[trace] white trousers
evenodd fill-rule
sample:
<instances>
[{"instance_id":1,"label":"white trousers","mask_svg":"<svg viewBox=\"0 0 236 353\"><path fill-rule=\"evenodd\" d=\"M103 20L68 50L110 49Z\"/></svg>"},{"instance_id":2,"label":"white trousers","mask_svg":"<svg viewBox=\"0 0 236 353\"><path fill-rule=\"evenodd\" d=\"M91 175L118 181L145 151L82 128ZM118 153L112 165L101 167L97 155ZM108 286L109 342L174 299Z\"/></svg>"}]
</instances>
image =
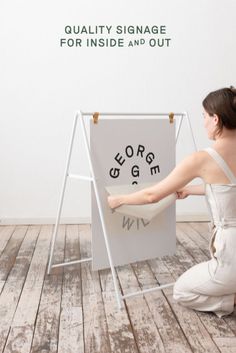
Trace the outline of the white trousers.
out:
<instances>
[{"instance_id":1,"label":"white trousers","mask_svg":"<svg viewBox=\"0 0 236 353\"><path fill-rule=\"evenodd\" d=\"M226 228L216 228L211 237L209 248L211 256L211 259L196 265L189 269L180 276L176 282L173 289L173 298L180 304L186 307L200 311L209 311L213 312L219 317L231 314L234 310L234 298L236 291L236 227L228 227Z\"/></svg>"}]
</instances>

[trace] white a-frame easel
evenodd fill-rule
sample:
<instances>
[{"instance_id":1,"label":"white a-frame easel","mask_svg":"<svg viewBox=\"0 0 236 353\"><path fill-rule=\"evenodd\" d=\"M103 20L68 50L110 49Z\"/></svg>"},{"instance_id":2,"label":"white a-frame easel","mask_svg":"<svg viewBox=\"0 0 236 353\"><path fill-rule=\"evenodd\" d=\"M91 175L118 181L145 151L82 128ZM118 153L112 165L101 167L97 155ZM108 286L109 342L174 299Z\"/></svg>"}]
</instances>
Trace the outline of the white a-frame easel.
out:
<instances>
[{"instance_id":1,"label":"white a-frame easel","mask_svg":"<svg viewBox=\"0 0 236 353\"><path fill-rule=\"evenodd\" d=\"M195 150L197 149L195 140L189 117L187 112L177 113L107 113L109 112L101 113L84 113L77 110L74 120L72 132L70 140L69 148L64 175L61 192L58 210L51 242L48 267L48 273L49 275L52 268L71 265L84 262L92 261L92 258L86 258L68 262L52 264L55 244L58 231L58 227L60 222L61 214L67 180L69 178L74 178L87 181L91 181L93 185L101 222L108 258L114 284L116 297L119 309L122 307L123 301L125 298L143 294L149 292L173 286L174 283L171 283L131 293L125 295L121 295L112 256L110 249L109 238L108 236L100 199L99 197L96 179L90 153L88 137L86 132L84 118L87 117L92 118L96 124L99 116L130 116L139 117L141 116L166 117L170 119L170 123L173 123L174 116L178 116L179 120L176 132L176 145L178 140L179 135L184 117L186 119L189 127ZM87 176L74 174L70 174L69 170L75 135L78 121L79 121L89 163L90 172L91 176Z\"/></svg>"}]
</instances>

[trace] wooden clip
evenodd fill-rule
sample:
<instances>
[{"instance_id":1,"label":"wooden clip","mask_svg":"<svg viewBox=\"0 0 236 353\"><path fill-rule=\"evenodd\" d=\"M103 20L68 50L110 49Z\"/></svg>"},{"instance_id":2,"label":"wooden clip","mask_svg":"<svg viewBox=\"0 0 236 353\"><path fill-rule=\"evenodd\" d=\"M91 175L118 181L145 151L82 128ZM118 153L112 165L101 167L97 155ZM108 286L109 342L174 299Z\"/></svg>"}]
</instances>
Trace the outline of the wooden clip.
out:
<instances>
[{"instance_id":1,"label":"wooden clip","mask_svg":"<svg viewBox=\"0 0 236 353\"><path fill-rule=\"evenodd\" d=\"M93 120L94 124L97 124L98 122L99 112L95 112L93 115Z\"/></svg>"},{"instance_id":2,"label":"wooden clip","mask_svg":"<svg viewBox=\"0 0 236 353\"><path fill-rule=\"evenodd\" d=\"M174 113L172 112L170 113L169 114L169 119L170 123L173 123L174 121Z\"/></svg>"}]
</instances>

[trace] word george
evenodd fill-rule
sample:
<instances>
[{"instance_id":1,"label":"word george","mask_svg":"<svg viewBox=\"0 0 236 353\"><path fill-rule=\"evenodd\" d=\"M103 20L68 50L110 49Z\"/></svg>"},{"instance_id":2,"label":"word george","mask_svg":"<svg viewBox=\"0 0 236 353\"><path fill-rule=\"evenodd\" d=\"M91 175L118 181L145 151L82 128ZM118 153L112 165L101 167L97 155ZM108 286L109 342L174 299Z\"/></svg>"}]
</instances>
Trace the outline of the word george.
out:
<instances>
[{"instance_id":1,"label":"word george","mask_svg":"<svg viewBox=\"0 0 236 353\"><path fill-rule=\"evenodd\" d=\"M127 158L131 158L135 156L139 157L144 158L148 165L152 164L155 158L155 156L153 152L151 152L147 153L145 158L144 155L145 148L143 145L139 144L136 152L135 154L134 148L130 145L126 146L125 150L125 154ZM116 178L119 177L120 173L120 168L115 167L117 168L111 168L109 172L109 174L112 178ZM121 166L123 166L126 160L122 155L118 152L114 158L117 163ZM134 177L139 177L140 173L139 170L139 166L135 164L131 169L131 175ZM159 165L157 165L150 167L151 176L152 175L158 173L156 172L160 173L160 170ZM132 184L136 183L138 182L132 182L134 183Z\"/></svg>"}]
</instances>

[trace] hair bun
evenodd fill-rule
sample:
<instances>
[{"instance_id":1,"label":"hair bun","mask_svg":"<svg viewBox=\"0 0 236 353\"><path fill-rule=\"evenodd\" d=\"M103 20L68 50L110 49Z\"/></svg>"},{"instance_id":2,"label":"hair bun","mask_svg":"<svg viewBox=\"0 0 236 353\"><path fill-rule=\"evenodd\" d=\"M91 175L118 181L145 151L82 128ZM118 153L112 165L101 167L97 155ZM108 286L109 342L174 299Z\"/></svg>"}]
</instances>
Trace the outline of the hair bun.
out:
<instances>
[{"instance_id":1,"label":"hair bun","mask_svg":"<svg viewBox=\"0 0 236 353\"><path fill-rule=\"evenodd\" d=\"M236 88L234 86L230 86L230 89L231 91L234 95L232 102L233 103L233 107L236 111Z\"/></svg>"},{"instance_id":2,"label":"hair bun","mask_svg":"<svg viewBox=\"0 0 236 353\"><path fill-rule=\"evenodd\" d=\"M231 92L233 92L236 96L236 88L234 86L230 86L230 88Z\"/></svg>"}]
</instances>

